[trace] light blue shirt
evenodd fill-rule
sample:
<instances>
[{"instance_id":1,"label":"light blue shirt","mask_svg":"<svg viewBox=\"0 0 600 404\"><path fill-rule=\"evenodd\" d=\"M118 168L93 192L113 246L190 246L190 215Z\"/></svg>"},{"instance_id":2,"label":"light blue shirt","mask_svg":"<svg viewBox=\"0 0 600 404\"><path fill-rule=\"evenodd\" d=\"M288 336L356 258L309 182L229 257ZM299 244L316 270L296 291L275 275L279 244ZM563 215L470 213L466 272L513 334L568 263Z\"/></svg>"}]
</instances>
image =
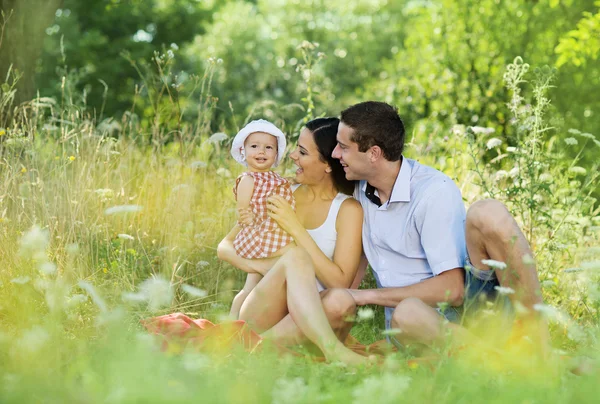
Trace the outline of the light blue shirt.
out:
<instances>
[{"instance_id":1,"label":"light blue shirt","mask_svg":"<svg viewBox=\"0 0 600 404\"><path fill-rule=\"evenodd\" d=\"M460 191L456 185L449 177L437 170L403 157L401 168L393 187L389 201L380 206L367 198L366 191L374 191L363 179L357 185L353 196L361 203L364 212L363 233L363 245L366 256L373 270L378 287L400 287L412 285L452 269L464 266L467 253L465 237L466 212ZM389 324L393 308L386 308L386 323ZM377 190L373 194L378 197Z\"/></svg>"}]
</instances>

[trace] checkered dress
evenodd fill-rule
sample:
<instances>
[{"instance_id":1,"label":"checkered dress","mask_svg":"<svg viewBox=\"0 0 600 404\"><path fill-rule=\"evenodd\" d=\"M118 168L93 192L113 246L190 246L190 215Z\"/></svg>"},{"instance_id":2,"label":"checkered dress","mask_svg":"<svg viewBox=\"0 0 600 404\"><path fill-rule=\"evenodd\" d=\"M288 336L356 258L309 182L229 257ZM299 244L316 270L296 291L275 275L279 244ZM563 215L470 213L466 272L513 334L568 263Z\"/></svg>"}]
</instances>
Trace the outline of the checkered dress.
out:
<instances>
[{"instance_id":1,"label":"checkered dress","mask_svg":"<svg viewBox=\"0 0 600 404\"><path fill-rule=\"evenodd\" d=\"M267 258L280 249L293 242L293 238L280 228L275 221L267 216L267 199L272 195L281 195L295 210L295 201L292 194L290 183L278 174L270 171L261 173L245 172L237 178L233 191L237 199L237 186L244 175L251 175L254 179L254 187L250 205L255 216L254 223L250 225L239 225L243 227L234 240L234 248L239 256L250 259Z\"/></svg>"}]
</instances>

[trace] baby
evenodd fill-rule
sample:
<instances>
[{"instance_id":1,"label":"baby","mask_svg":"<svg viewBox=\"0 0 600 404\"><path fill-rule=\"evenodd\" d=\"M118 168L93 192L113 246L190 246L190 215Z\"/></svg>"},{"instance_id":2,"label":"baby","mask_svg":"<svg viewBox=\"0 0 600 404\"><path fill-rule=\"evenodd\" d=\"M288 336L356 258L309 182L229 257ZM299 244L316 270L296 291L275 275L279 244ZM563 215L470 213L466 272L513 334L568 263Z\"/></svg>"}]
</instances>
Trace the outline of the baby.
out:
<instances>
[{"instance_id":1,"label":"baby","mask_svg":"<svg viewBox=\"0 0 600 404\"><path fill-rule=\"evenodd\" d=\"M238 222L241 228L233 243L237 254L243 258L254 259L273 257L281 255L284 247L293 242L292 238L278 226L276 222L267 215L267 199L272 195L279 195L285 198L294 208L295 204L290 184L287 180L270 170L279 164L285 152L286 142L284 133L273 124L265 120L261 119L252 121L239 131L233 140L231 153L235 160L247 166L249 170L241 174L237 179L233 190L237 200ZM230 314L237 319L242 303L263 276L259 274L253 273L248 275L244 287L234 299Z\"/></svg>"}]
</instances>

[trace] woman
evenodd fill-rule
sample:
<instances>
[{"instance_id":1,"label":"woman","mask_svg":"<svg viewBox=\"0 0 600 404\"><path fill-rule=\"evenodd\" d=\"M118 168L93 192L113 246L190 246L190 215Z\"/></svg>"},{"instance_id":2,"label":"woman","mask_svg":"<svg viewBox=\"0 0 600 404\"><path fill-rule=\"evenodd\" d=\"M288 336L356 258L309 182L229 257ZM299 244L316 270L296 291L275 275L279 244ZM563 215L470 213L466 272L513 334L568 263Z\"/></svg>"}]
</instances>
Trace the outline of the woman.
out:
<instances>
[{"instance_id":1,"label":"woman","mask_svg":"<svg viewBox=\"0 0 600 404\"><path fill-rule=\"evenodd\" d=\"M332 329L322 305L319 290L354 287L360 281L359 270L362 248L361 243L362 209L356 201L348 196L354 189L354 182L346 180L342 165L330 156L336 144L337 127L339 122L338 118L320 118L309 122L300 134L297 148L289 155L297 166L296 181L300 184L295 190L296 212L280 197L269 198L269 214L295 241L297 246L279 258L272 258L261 260L249 260L237 256L233 248L233 240L239 229L234 228L219 245L218 254L220 258L249 273L259 273L265 277L247 296L236 297L236 304L241 304L240 319L247 321L256 331L267 337L294 339L300 336L306 337L318 346L329 360L341 360L347 362L362 362L367 359L345 348ZM343 291L336 291L337 296L329 296L323 291L324 300L336 303L338 311L351 296ZM347 333L349 327L340 323L337 327L340 334Z\"/></svg>"}]
</instances>

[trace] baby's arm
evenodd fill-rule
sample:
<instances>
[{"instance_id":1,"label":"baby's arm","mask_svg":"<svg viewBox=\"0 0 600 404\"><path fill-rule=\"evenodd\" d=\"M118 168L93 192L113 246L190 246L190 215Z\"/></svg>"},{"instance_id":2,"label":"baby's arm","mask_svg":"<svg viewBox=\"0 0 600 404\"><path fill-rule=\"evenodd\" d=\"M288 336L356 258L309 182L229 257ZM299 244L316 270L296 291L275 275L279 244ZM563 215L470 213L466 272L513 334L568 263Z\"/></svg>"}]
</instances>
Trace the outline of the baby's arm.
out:
<instances>
[{"instance_id":1,"label":"baby's arm","mask_svg":"<svg viewBox=\"0 0 600 404\"><path fill-rule=\"evenodd\" d=\"M238 319L241 307L243 303L249 294L256 285L262 280L263 276L257 273L249 273L246 278L246 282L242 290L234 297L230 311L230 316L235 319Z\"/></svg>"},{"instance_id":2,"label":"baby's arm","mask_svg":"<svg viewBox=\"0 0 600 404\"><path fill-rule=\"evenodd\" d=\"M237 205L238 219L241 224L245 225L249 225L253 224L254 216L252 213L250 205L254 189L254 178L250 175L244 175L240 180L237 187Z\"/></svg>"}]
</instances>

